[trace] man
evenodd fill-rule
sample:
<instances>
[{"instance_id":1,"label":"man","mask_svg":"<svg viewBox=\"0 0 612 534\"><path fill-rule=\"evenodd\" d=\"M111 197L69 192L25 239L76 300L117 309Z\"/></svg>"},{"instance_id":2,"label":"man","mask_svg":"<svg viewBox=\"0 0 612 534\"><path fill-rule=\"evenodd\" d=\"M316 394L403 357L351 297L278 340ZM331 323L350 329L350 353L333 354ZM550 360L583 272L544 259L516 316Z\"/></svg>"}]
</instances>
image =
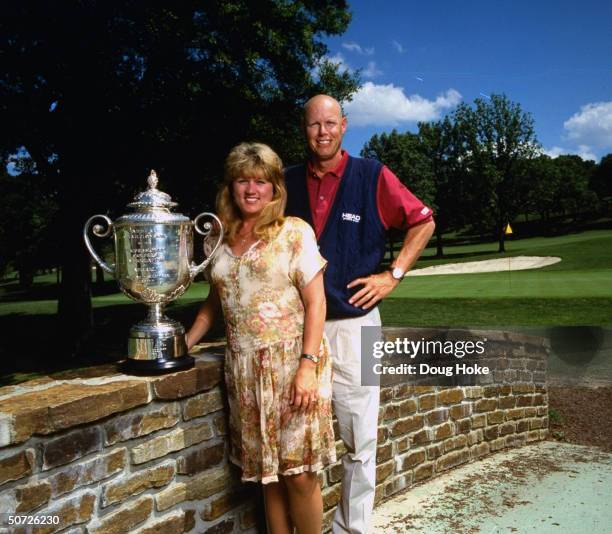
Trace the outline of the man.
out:
<instances>
[{"instance_id":1,"label":"man","mask_svg":"<svg viewBox=\"0 0 612 534\"><path fill-rule=\"evenodd\" d=\"M307 102L304 109L304 131L310 154L309 162L285 170L288 198L286 214L301 217L313 225L321 253L329 262L324 275L327 309L325 331L330 341L334 370L333 403L341 438L349 451L343 458L342 496L332 524L333 532L366 533L373 506L376 474L376 452L379 387L361 386L360 340L362 326L381 326L380 317L376 304L393 290L416 261L429 240L435 227L431 211L404 187L390 170L375 160L351 157L340 146L348 124L338 102L328 95L317 95ZM401 250L388 272L376 273L385 251L385 233L389 226L407 230Z\"/></svg>"}]
</instances>

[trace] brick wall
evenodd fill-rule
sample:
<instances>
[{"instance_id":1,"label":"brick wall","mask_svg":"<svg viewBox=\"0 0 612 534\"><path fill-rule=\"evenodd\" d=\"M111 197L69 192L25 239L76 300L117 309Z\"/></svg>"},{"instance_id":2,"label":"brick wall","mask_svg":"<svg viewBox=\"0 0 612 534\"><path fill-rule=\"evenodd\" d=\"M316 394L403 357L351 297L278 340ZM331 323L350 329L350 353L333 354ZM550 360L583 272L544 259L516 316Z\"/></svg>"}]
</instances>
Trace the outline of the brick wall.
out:
<instances>
[{"instance_id":1,"label":"brick wall","mask_svg":"<svg viewBox=\"0 0 612 534\"><path fill-rule=\"evenodd\" d=\"M104 366L0 389L0 513L58 515L61 524L47 528L5 530L7 532L65 532L71 534L147 534L256 532L256 502L253 484L241 485L238 472L227 461L226 413L221 382L221 362L199 357L195 369L158 377L134 377L118 374L113 366ZM492 385L457 387L419 386L397 383L382 387L377 464L377 502L446 470L507 447L515 447L547 437L547 392L543 380L547 347L540 339L493 332L494 344L491 357L516 356L512 369L501 370ZM320 473L327 526L339 497L340 461ZM338 454L344 454L344 447L338 442Z\"/></svg>"}]
</instances>

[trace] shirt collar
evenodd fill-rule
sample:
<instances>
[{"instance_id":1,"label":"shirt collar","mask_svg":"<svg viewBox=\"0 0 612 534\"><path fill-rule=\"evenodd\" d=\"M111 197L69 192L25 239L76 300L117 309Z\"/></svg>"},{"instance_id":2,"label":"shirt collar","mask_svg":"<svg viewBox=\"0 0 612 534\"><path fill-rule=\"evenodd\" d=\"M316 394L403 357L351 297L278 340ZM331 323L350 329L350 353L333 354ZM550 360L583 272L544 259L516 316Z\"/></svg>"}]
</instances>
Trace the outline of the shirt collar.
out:
<instances>
[{"instance_id":1,"label":"shirt collar","mask_svg":"<svg viewBox=\"0 0 612 534\"><path fill-rule=\"evenodd\" d=\"M347 164L349 155L348 152L343 149L341 149L342 158L336 168L328 172L324 175L330 175L336 178L340 178L342 177ZM312 163L309 158L307 165L308 165L308 173L310 177L317 178L322 178L316 172Z\"/></svg>"}]
</instances>

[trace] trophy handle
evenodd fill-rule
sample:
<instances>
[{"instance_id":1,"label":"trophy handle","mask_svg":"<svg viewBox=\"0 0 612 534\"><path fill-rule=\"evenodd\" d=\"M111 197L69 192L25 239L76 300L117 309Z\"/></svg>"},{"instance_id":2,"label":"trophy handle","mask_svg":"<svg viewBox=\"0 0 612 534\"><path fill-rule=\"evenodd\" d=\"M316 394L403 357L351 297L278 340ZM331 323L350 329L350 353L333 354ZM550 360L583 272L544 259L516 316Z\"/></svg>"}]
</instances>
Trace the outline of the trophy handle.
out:
<instances>
[{"instance_id":1,"label":"trophy handle","mask_svg":"<svg viewBox=\"0 0 612 534\"><path fill-rule=\"evenodd\" d=\"M111 219L104 215L94 215L87 220L84 227L83 236L85 244L91 256L100 266L103 270L112 275L115 276L115 269L106 264L98 255L91 244L88 236L89 228L93 221L98 217L104 219L107 226L106 230L99 224L94 225L92 229L93 234L99 237L105 237L110 234L113 225Z\"/></svg>"},{"instance_id":2,"label":"trophy handle","mask_svg":"<svg viewBox=\"0 0 612 534\"><path fill-rule=\"evenodd\" d=\"M210 252L205 260L199 265L192 264L190 267L190 273L192 280L198 274L204 270L210 262L216 251L222 242L224 234L222 224L219 218L215 215L211 213L203 212L194 219L194 227L196 232L204 236L204 242L213 230L213 222L209 221L205 222L201 227L199 226L200 220L204 217L210 217L217 223L219 230L219 235L216 243L214 247Z\"/></svg>"}]
</instances>

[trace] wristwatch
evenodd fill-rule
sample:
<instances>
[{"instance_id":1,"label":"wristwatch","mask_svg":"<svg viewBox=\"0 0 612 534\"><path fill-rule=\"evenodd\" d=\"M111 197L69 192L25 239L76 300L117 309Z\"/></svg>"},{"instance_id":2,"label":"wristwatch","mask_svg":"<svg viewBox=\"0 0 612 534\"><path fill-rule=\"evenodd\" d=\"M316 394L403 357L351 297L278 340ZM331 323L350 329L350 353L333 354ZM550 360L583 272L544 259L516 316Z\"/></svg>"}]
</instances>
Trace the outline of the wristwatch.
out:
<instances>
[{"instance_id":1,"label":"wristwatch","mask_svg":"<svg viewBox=\"0 0 612 534\"><path fill-rule=\"evenodd\" d=\"M318 364L320 360L319 356L311 354L303 353L302 355L301 353L301 358L307 359L311 361L315 364Z\"/></svg>"},{"instance_id":2,"label":"wristwatch","mask_svg":"<svg viewBox=\"0 0 612 534\"><path fill-rule=\"evenodd\" d=\"M391 267L393 266L389 267L389 271L391 272L392 277L396 280L401 281L405 275L405 271L398 267Z\"/></svg>"}]
</instances>

